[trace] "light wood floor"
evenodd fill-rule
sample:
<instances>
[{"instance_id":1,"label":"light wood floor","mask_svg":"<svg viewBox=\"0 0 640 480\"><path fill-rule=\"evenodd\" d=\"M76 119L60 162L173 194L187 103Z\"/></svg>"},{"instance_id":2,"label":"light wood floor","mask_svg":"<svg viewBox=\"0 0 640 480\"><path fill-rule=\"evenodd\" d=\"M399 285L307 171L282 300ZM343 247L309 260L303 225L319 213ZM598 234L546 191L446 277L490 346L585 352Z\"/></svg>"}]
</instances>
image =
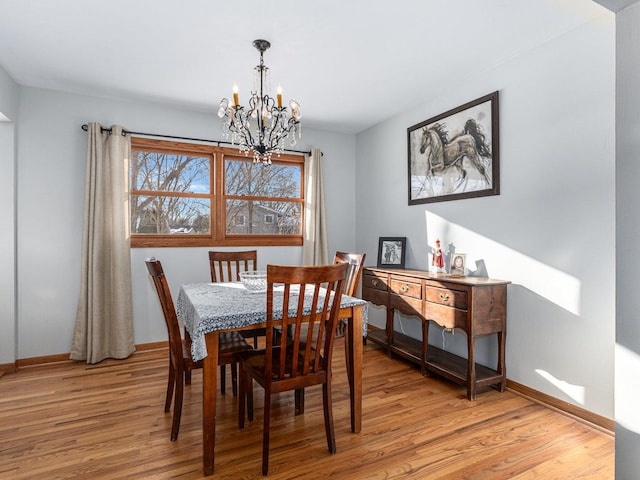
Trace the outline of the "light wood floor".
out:
<instances>
[{"instance_id":1,"label":"light wood floor","mask_svg":"<svg viewBox=\"0 0 640 480\"><path fill-rule=\"evenodd\" d=\"M320 388L307 388L305 416L294 417L292 393L275 397L269 477L273 479L478 479L613 479L614 438L609 434L508 391L502 394L494 390L482 391L475 402L466 401L464 388L438 378L422 378L417 368L399 359L391 360L373 344L365 347L363 426L361 434L350 433L348 395L341 340L334 357L334 412L338 453L331 455L326 450ZM0 479L197 479L202 478L201 398L202 390L201 372L194 373L193 385L187 387L179 440L169 442L171 415L163 412L167 367L167 350L137 354L125 361L105 361L98 365L73 364L33 367L0 378ZM219 395L216 465L213 479L254 479L261 478L262 389L256 388L256 419L243 430L237 428L237 407L231 394Z\"/></svg>"}]
</instances>

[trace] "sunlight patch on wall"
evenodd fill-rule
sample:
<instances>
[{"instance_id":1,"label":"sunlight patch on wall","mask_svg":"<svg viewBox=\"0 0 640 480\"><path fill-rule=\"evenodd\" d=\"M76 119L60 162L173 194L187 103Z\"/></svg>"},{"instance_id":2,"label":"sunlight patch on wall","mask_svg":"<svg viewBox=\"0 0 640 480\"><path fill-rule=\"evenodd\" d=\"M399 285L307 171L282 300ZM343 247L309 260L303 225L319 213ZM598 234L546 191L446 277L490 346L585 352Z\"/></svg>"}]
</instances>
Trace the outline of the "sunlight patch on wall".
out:
<instances>
[{"instance_id":1,"label":"sunlight patch on wall","mask_svg":"<svg viewBox=\"0 0 640 480\"><path fill-rule=\"evenodd\" d=\"M10 120L9 118L5 116L1 111L0 114L0 122L9 122Z\"/></svg>"},{"instance_id":2,"label":"sunlight patch on wall","mask_svg":"<svg viewBox=\"0 0 640 480\"><path fill-rule=\"evenodd\" d=\"M622 345L616 343L615 358L615 418L617 423L626 429L640 435L640 416L638 413L637 402L640 395L640 378L637 373L640 372L640 354L628 349Z\"/></svg>"},{"instance_id":3,"label":"sunlight patch on wall","mask_svg":"<svg viewBox=\"0 0 640 480\"><path fill-rule=\"evenodd\" d=\"M537 369L534 371L547 381L572 399L576 402L583 406L585 405L585 386L571 384L563 380L558 379L545 370Z\"/></svg>"},{"instance_id":4,"label":"sunlight patch on wall","mask_svg":"<svg viewBox=\"0 0 640 480\"><path fill-rule=\"evenodd\" d=\"M442 248L446 255L453 246L456 252L467 254L467 269L471 272L477 270L478 276L487 276L499 279L503 278L528 289L540 296L575 315L580 316L581 284L577 278L488 238L430 212L425 211L428 245L433 247L437 238L441 239Z\"/></svg>"}]
</instances>

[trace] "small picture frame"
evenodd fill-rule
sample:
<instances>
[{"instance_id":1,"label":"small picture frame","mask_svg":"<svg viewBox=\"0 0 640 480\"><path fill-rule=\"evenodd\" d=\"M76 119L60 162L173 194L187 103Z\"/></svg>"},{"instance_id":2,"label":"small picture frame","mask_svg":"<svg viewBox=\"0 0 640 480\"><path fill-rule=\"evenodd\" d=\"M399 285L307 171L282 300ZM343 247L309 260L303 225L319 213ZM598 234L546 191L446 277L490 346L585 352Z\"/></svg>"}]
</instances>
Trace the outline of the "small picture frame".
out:
<instances>
[{"instance_id":1,"label":"small picture frame","mask_svg":"<svg viewBox=\"0 0 640 480\"><path fill-rule=\"evenodd\" d=\"M379 240L377 268L396 268L403 269L405 264L406 237L380 237Z\"/></svg>"},{"instance_id":2,"label":"small picture frame","mask_svg":"<svg viewBox=\"0 0 640 480\"><path fill-rule=\"evenodd\" d=\"M452 276L457 276L461 277L465 276L466 262L466 254L459 253L455 253L451 255L450 274Z\"/></svg>"}]
</instances>

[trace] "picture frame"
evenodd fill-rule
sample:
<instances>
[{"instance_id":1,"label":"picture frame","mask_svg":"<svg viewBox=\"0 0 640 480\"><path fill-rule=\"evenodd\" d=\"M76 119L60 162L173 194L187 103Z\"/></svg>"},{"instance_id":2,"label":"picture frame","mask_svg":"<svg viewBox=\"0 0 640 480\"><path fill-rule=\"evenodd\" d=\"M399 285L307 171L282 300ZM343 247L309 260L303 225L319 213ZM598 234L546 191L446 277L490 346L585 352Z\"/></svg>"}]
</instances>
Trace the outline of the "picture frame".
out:
<instances>
[{"instance_id":1,"label":"picture frame","mask_svg":"<svg viewBox=\"0 0 640 480\"><path fill-rule=\"evenodd\" d=\"M452 276L461 277L465 276L466 264L466 254L460 253L451 253L450 275Z\"/></svg>"},{"instance_id":2,"label":"picture frame","mask_svg":"<svg viewBox=\"0 0 640 480\"><path fill-rule=\"evenodd\" d=\"M396 268L403 269L405 264L406 237L379 237L379 241L377 265L378 268Z\"/></svg>"},{"instance_id":3,"label":"picture frame","mask_svg":"<svg viewBox=\"0 0 640 480\"><path fill-rule=\"evenodd\" d=\"M408 161L408 204L412 205L495 195L500 194L499 169L499 92L496 91L412 126L407 129Z\"/></svg>"}]
</instances>

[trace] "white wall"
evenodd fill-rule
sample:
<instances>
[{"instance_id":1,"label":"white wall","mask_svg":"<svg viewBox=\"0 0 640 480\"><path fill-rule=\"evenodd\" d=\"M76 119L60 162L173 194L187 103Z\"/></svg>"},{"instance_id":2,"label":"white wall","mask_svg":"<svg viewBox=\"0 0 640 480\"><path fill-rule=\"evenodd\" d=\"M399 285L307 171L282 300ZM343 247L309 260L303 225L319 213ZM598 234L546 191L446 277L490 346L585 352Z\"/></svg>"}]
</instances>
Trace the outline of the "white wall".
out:
<instances>
[{"instance_id":1,"label":"white wall","mask_svg":"<svg viewBox=\"0 0 640 480\"><path fill-rule=\"evenodd\" d=\"M617 54L616 170L616 192L617 196L616 215L616 275L617 318L616 325L615 389L616 431L616 478L625 479L637 478L640 467L640 415L637 407L640 394L640 323L639 319L640 301L635 282L640 264L638 257L638 240L640 236L640 197L637 192L640 175L640 95L637 90L640 80L640 61L637 54L640 49L640 2L616 14L617 38L616 42Z\"/></svg>"},{"instance_id":2,"label":"white wall","mask_svg":"<svg viewBox=\"0 0 640 480\"><path fill-rule=\"evenodd\" d=\"M221 138L216 112L201 112L182 110L165 105L117 101L32 88L21 87L18 171L18 313L19 321L17 358L24 358L70 352L79 288L82 210L87 138L80 126L95 120L105 125L120 124L129 130L199 138ZM330 250L355 248L354 214L355 137L313 130L305 127L302 142L296 148L304 151L317 146L324 152ZM132 265L135 335L136 344L166 340L166 334L157 299L147 276L143 260L151 254L162 260L175 295L180 283L205 281L209 278L206 248L166 248L161 249L132 249ZM264 247L259 249L259 264L274 263L298 263L301 258L301 248Z\"/></svg>"},{"instance_id":3,"label":"white wall","mask_svg":"<svg viewBox=\"0 0 640 480\"><path fill-rule=\"evenodd\" d=\"M428 250L439 237L445 248L452 243L457 251L466 253L469 268L484 267L490 277L511 280L508 295L507 378L607 417L613 418L614 285L614 59L615 53L613 15L608 13L597 22L582 27L514 59L489 72L472 72L469 76L433 95L434 100L357 135L357 249L368 253L369 264L375 264L378 236L406 236L408 240L407 267L428 269ZM407 206L407 162L406 128L497 89L500 93L500 161L501 195L413 206ZM487 337L477 343L481 364L496 365L495 338ZM465 334L445 335L446 349L466 356ZM419 323L409 318L399 318L397 328L420 339ZM431 342L442 345L442 335L434 327ZM381 312L373 311L373 322L383 322Z\"/></svg>"},{"instance_id":4,"label":"white wall","mask_svg":"<svg viewBox=\"0 0 640 480\"><path fill-rule=\"evenodd\" d=\"M3 226L0 230L0 333L0 364L11 363L16 359L16 334L15 297L15 261L16 257L15 242L15 154L16 121L18 114L18 86L0 65L0 114L12 121L0 121L0 189L0 221Z\"/></svg>"}]
</instances>

